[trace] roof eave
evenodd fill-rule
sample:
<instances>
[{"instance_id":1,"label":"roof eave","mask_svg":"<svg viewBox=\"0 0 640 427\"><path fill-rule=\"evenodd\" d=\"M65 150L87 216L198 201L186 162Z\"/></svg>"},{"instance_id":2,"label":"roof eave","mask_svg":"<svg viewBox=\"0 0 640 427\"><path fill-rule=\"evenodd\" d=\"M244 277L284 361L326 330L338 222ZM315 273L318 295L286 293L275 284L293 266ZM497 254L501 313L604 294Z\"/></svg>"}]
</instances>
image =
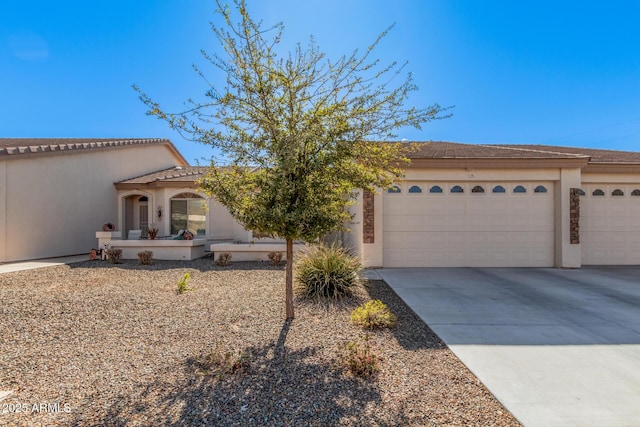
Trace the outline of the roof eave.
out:
<instances>
[{"instance_id":1,"label":"roof eave","mask_svg":"<svg viewBox=\"0 0 640 427\"><path fill-rule=\"evenodd\" d=\"M194 189L199 187L196 182L196 180L192 181L172 181L161 180L157 181L153 181L141 183L134 183L120 182L114 183L116 190L136 190L145 189L168 188L194 188Z\"/></svg>"}]
</instances>

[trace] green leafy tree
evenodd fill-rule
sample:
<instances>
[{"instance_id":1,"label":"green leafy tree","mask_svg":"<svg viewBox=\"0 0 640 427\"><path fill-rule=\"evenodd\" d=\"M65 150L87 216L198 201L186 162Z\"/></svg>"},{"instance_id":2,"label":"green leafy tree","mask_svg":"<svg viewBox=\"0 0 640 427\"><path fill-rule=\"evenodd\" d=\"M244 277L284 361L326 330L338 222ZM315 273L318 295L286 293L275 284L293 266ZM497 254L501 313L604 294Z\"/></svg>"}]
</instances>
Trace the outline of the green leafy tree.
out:
<instances>
[{"instance_id":1,"label":"green leafy tree","mask_svg":"<svg viewBox=\"0 0 640 427\"><path fill-rule=\"evenodd\" d=\"M403 65L395 63L384 66L370 56L391 28L386 29L363 53L357 50L334 61L326 58L312 38L304 49L299 43L292 52L281 54L282 23L267 28L250 17L244 0L235 0L234 9L217 2L220 25L211 24L213 31L222 49L214 54L202 52L205 59L227 77L211 84L200 68L193 66L209 86L204 102L188 100L184 112L169 113L136 87L142 101L147 105L149 114L166 121L170 127L189 139L210 145L224 157L221 161L212 160L208 175L200 183L201 187L228 209L233 216L248 229L286 240L286 264L285 303L287 320L294 318L292 269L294 240L313 242L330 232L346 227L351 218L347 208L354 201L358 189L373 191L377 188L385 188L402 175L402 162L408 162L402 144L369 142L392 140L395 130L409 125L418 128L426 122L443 117L443 110L437 103L423 108L404 108L409 93L417 89Z\"/></svg>"}]
</instances>

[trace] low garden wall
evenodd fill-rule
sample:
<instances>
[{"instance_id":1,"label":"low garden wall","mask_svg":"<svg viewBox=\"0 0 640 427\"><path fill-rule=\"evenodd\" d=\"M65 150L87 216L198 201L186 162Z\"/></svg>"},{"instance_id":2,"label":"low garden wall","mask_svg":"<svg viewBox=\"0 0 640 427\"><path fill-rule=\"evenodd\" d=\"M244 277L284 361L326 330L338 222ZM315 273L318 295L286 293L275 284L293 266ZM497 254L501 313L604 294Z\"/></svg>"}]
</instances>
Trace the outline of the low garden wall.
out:
<instances>
[{"instance_id":1,"label":"low garden wall","mask_svg":"<svg viewBox=\"0 0 640 427\"><path fill-rule=\"evenodd\" d=\"M213 252L214 260L220 253L228 253L232 256L231 261L269 261L268 254L271 252L282 252L282 261L286 260L286 243L214 243L209 246L209 250ZM295 243L293 246L294 253L304 248L304 244Z\"/></svg>"}]
</instances>

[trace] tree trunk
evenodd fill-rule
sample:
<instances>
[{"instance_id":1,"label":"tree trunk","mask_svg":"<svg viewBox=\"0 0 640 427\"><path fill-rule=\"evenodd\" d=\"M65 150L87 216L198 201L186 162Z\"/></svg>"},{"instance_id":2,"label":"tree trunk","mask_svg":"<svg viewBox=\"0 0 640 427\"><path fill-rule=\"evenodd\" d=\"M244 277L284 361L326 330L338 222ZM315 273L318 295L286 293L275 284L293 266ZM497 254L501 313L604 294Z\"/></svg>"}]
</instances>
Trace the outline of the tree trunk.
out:
<instances>
[{"instance_id":1,"label":"tree trunk","mask_svg":"<svg viewBox=\"0 0 640 427\"><path fill-rule=\"evenodd\" d=\"M286 239L286 289L285 296L286 318L288 320L294 319L293 291L293 239Z\"/></svg>"}]
</instances>

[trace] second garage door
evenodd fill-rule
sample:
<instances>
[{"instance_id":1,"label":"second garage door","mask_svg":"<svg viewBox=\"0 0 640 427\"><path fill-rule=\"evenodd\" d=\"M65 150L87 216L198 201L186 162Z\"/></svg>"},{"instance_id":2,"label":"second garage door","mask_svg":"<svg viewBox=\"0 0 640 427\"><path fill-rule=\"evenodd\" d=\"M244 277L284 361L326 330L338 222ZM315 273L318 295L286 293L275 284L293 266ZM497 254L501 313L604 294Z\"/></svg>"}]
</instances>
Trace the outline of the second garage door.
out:
<instances>
[{"instance_id":1,"label":"second garage door","mask_svg":"<svg viewBox=\"0 0 640 427\"><path fill-rule=\"evenodd\" d=\"M510 267L551 267L554 263L554 202L552 182L469 183L465 182L404 182L383 195L383 262L385 267L473 267L477 266Z\"/></svg>"},{"instance_id":2,"label":"second garage door","mask_svg":"<svg viewBox=\"0 0 640 427\"><path fill-rule=\"evenodd\" d=\"M584 187L583 195L580 202L580 230L583 265L619 265L640 264L640 186L633 186L622 184L591 184Z\"/></svg>"}]
</instances>

